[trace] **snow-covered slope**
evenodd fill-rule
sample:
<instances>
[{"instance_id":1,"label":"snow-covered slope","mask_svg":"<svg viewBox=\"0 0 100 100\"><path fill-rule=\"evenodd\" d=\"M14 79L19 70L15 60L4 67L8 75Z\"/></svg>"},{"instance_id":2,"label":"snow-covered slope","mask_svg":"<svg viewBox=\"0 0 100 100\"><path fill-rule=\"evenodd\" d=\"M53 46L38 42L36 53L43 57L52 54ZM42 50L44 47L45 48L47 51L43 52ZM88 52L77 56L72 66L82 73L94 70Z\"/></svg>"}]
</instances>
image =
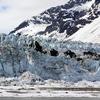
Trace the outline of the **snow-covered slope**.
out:
<instances>
[{"instance_id":1,"label":"snow-covered slope","mask_svg":"<svg viewBox=\"0 0 100 100\"><path fill-rule=\"evenodd\" d=\"M67 39L67 40L78 41L87 42L96 43L100 43L100 17L96 19L90 24L87 24L86 26L82 28L74 34Z\"/></svg>"}]
</instances>

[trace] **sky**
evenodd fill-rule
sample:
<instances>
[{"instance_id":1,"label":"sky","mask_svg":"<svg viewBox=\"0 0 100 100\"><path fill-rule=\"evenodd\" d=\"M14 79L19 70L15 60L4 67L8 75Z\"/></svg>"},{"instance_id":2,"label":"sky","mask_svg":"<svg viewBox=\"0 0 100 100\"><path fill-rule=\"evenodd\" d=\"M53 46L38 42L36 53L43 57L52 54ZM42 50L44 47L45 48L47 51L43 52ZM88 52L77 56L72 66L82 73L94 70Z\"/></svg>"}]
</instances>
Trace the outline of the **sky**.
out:
<instances>
[{"instance_id":1,"label":"sky","mask_svg":"<svg viewBox=\"0 0 100 100\"><path fill-rule=\"evenodd\" d=\"M9 33L11 31L16 27L22 22L25 20L29 19L33 16L37 15L47 9L51 7L53 7L59 5L65 4L68 0L0 0L0 33Z\"/></svg>"}]
</instances>

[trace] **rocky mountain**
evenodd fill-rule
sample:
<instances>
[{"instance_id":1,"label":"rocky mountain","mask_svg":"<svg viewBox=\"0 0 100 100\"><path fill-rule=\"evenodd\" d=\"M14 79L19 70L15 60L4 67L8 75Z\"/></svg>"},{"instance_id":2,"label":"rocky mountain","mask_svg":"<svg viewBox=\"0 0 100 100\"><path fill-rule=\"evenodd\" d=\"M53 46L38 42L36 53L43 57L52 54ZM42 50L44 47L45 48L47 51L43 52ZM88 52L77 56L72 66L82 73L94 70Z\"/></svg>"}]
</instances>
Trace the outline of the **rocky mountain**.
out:
<instances>
[{"instance_id":1,"label":"rocky mountain","mask_svg":"<svg viewBox=\"0 0 100 100\"><path fill-rule=\"evenodd\" d=\"M31 35L42 35L50 37L53 37L59 38L59 35L64 35L61 37L65 38L70 36L75 33L80 29L84 27L86 24L90 24L93 20L99 17L100 13L100 1L98 0L70 0L67 4L55 7L53 7L45 11L39 15L37 16L32 17L30 20L27 20L23 22L17 27L12 31L11 30L10 34L14 33L14 34ZM58 37L57 36L58 34Z\"/></svg>"}]
</instances>

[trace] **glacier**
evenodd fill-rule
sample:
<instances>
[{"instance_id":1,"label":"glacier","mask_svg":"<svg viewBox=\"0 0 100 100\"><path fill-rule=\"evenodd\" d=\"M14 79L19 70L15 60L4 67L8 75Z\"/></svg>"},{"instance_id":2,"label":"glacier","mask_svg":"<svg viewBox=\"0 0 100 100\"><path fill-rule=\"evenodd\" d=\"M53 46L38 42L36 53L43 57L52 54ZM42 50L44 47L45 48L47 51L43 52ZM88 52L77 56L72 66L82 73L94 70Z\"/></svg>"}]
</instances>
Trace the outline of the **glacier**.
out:
<instances>
[{"instance_id":1,"label":"glacier","mask_svg":"<svg viewBox=\"0 0 100 100\"><path fill-rule=\"evenodd\" d=\"M2 41L0 43L0 76L11 77L18 77L23 74L23 73L28 71L35 75L36 75L41 78L39 79L46 80L50 79L57 80L62 80L72 82L76 82L84 80L84 79L90 81L100 81L100 77L99 79L100 74L99 69L100 71L100 44L84 43L80 42L62 41L58 41L57 39L45 38L47 37L44 38L40 36L33 37L24 35L25 36L8 35L7 36L3 34L1 36ZM52 49L53 49L58 52L58 55L54 55L50 53ZM36 46L36 41L41 47L41 49ZM71 53L64 53L69 50L70 50ZM72 55L75 54L75 56Z\"/></svg>"}]
</instances>

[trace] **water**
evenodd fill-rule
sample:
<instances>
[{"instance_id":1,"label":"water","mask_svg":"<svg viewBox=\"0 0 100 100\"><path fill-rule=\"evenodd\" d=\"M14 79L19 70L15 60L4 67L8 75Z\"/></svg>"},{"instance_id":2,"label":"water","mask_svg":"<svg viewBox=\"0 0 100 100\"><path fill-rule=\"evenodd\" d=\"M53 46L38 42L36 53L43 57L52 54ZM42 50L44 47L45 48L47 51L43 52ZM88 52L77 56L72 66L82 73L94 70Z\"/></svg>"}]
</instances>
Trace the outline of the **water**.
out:
<instances>
[{"instance_id":1,"label":"water","mask_svg":"<svg viewBox=\"0 0 100 100\"><path fill-rule=\"evenodd\" d=\"M0 97L0 100L100 100L100 98L96 98L95 96L95 98L81 97Z\"/></svg>"}]
</instances>

